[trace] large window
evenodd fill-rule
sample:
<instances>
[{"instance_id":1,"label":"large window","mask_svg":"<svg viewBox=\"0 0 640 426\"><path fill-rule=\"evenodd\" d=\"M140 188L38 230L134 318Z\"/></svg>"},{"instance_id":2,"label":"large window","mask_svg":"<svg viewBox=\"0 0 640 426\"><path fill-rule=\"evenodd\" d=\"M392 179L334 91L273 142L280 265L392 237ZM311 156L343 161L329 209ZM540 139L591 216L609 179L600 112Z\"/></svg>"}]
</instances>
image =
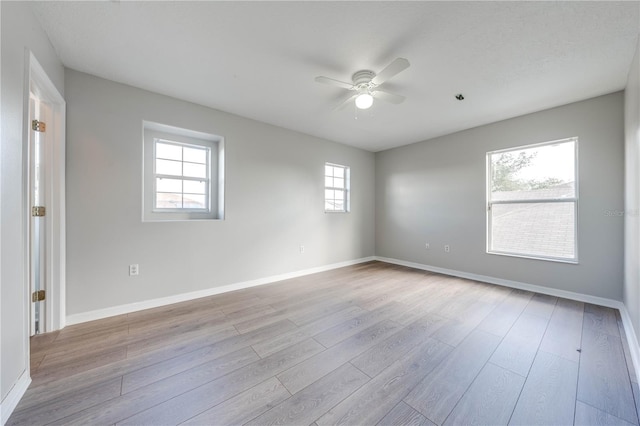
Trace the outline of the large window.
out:
<instances>
[{"instance_id":1,"label":"large window","mask_svg":"<svg viewBox=\"0 0 640 426\"><path fill-rule=\"evenodd\" d=\"M349 212L349 201L350 171L349 167L336 164L326 163L324 176L325 184L325 212Z\"/></svg>"},{"instance_id":2,"label":"large window","mask_svg":"<svg viewBox=\"0 0 640 426\"><path fill-rule=\"evenodd\" d=\"M487 251L491 253L577 263L577 210L578 206L577 175L577 138L570 138L546 143L487 153L488 184L487 193Z\"/></svg>"},{"instance_id":3,"label":"large window","mask_svg":"<svg viewBox=\"0 0 640 426\"><path fill-rule=\"evenodd\" d=\"M148 221L213 219L224 219L224 143L222 137L150 122L144 122L144 133L143 144L144 160L143 187L144 191L143 206L143 220Z\"/></svg>"}]
</instances>

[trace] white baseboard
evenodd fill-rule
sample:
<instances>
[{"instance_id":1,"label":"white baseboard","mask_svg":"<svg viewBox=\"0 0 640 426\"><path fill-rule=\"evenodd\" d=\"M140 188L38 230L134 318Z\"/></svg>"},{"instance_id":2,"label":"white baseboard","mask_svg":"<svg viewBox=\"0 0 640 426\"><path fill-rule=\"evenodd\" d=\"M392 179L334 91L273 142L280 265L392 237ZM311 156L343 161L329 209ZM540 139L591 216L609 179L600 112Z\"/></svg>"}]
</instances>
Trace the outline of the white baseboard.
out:
<instances>
[{"instance_id":1,"label":"white baseboard","mask_svg":"<svg viewBox=\"0 0 640 426\"><path fill-rule=\"evenodd\" d=\"M621 301L547 287L515 281L460 271L443 268L396 259L377 256L374 259L379 261L447 275L493 284L569 299L603 306L618 309L620 312L631 354L632 361L636 374L636 379L640 381L640 346L630 317L627 308Z\"/></svg>"},{"instance_id":2,"label":"white baseboard","mask_svg":"<svg viewBox=\"0 0 640 426\"><path fill-rule=\"evenodd\" d=\"M280 281L375 260L432 272L524 290L614 308L620 311L637 378L640 382L640 346L631 320L625 305L621 301L531 284L499 278L443 268L396 259L377 256L362 258L298 271L202 290L102 309L66 316L66 324L71 325L80 323L167 305L228 292L272 283ZM2 413L4 418L5 400L2 404ZM22 393L27 389L29 379Z\"/></svg>"},{"instance_id":3,"label":"white baseboard","mask_svg":"<svg viewBox=\"0 0 640 426\"><path fill-rule=\"evenodd\" d=\"M23 373L4 399L0 404L0 424L4 426L24 395L31 382L31 380L28 368Z\"/></svg>"},{"instance_id":4,"label":"white baseboard","mask_svg":"<svg viewBox=\"0 0 640 426\"><path fill-rule=\"evenodd\" d=\"M573 292L547 287L515 281L488 276L465 272L416 263L391 258L379 257L375 259L380 261L448 275L478 281L509 287L559 297L618 309L622 306L622 302L611 299L594 296Z\"/></svg>"},{"instance_id":5,"label":"white baseboard","mask_svg":"<svg viewBox=\"0 0 640 426\"><path fill-rule=\"evenodd\" d=\"M66 316L66 325L71 325L105 318L109 317L172 304L242 289L263 285L298 277L339 268L375 260L374 256L346 261L273 276L217 287L159 298L117 306Z\"/></svg>"},{"instance_id":6,"label":"white baseboard","mask_svg":"<svg viewBox=\"0 0 640 426\"><path fill-rule=\"evenodd\" d=\"M627 309L623 303L622 308L619 309L624 327L626 337L629 345L629 349L636 375L636 379L640 384L640 345L637 338L630 316Z\"/></svg>"}]
</instances>

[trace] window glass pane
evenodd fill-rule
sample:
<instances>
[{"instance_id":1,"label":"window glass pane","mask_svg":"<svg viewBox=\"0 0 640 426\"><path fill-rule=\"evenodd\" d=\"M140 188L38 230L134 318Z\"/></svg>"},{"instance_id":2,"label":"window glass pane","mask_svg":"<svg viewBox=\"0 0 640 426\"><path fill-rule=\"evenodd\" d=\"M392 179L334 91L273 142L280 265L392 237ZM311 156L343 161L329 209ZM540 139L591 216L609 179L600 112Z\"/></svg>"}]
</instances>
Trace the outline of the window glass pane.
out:
<instances>
[{"instance_id":1,"label":"window glass pane","mask_svg":"<svg viewBox=\"0 0 640 426\"><path fill-rule=\"evenodd\" d=\"M325 175L328 176L332 177L333 175L333 166L327 165L325 165Z\"/></svg>"},{"instance_id":2,"label":"window glass pane","mask_svg":"<svg viewBox=\"0 0 640 426\"><path fill-rule=\"evenodd\" d=\"M161 192L182 192L182 180L174 179L160 178L156 178L156 191Z\"/></svg>"},{"instance_id":3,"label":"window glass pane","mask_svg":"<svg viewBox=\"0 0 640 426\"><path fill-rule=\"evenodd\" d=\"M170 159L175 160L182 161L182 147L176 145L157 142L156 145L156 158Z\"/></svg>"},{"instance_id":4,"label":"window glass pane","mask_svg":"<svg viewBox=\"0 0 640 426\"><path fill-rule=\"evenodd\" d=\"M347 177L349 168L346 166L333 165L325 164L325 197L325 211L338 212L344 212L348 211L348 200L347 195L349 190L346 178Z\"/></svg>"},{"instance_id":5,"label":"window glass pane","mask_svg":"<svg viewBox=\"0 0 640 426\"><path fill-rule=\"evenodd\" d=\"M491 168L491 201L530 199L575 198L575 141L553 144L506 152L490 154Z\"/></svg>"},{"instance_id":6,"label":"window glass pane","mask_svg":"<svg viewBox=\"0 0 640 426\"><path fill-rule=\"evenodd\" d=\"M184 177L190 177L207 178L207 169L206 165L200 164L188 163L184 163Z\"/></svg>"},{"instance_id":7,"label":"window glass pane","mask_svg":"<svg viewBox=\"0 0 640 426\"><path fill-rule=\"evenodd\" d=\"M184 147L184 156L183 160L189 162L204 164L208 163L207 162L207 149L199 148Z\"/></svg>"},{"instance_id":8,"label":"window glass pane","mask_svg":"<svg viewBox=\"0 0 640 426\"><path fill-rule=\"evenodd\" d=\"M182 194L176 193L156 193L156 208L167 209L171 209L182 208Z\"/></svg>"},{"instance_id":9,"label":"window glass pane","mask_svg":"<svg viewBox=\"0 0 640 426\"><path fill-rule=\"evenodd\" d=\"M205 195L184 194L184 201L183 208L188 209L206 209L207 207L205 201Z\"/></svg>"},{"instance_id":10,"label":"window glass pane","mask_svg":"<svg viewBox=\"0 0 640 426\"><path fill-rule=\"evenodd\" d=\"M490 211L492 224L491 245L490 250L514 254L571 259L575 259L575 210L575 202L550 202L546 203L493 204Z\"/></svg>"},{"instance_id":11,"label":"window glass pane","mask_svg":"<svg viewBox=\"0 0 640 426\"><path fill-rule=\"evenodd\" d=\"M197 194L205 194L206 192L206 185L205 181L197 181L185 180L184 183L184 193Z\"/></svg>"},{"instance_id":12,"label":"window glass pane","mask_svg":"<svg viewBox=\"0 0 640 426\"><path fill-rule=\"evenodd\" d=\"M167 175L182 176L182 162L168 160L156 159L156 174Z\"/></svg>"},{"instance_id":13,"label":"window glass pane","mask_svg":"<svg viewBox=\"0 0 640 426\"><path fill-rule=\"evenodd\" d=\"M212 197L217 200L224 177L222 167L216 167L218 163L223 164L224 157L221 150L223 142L214 135L203 136L187 129L179 130L174 134L153 124L144 123L143 151L144 155L143 210L143 220L171 220L216 219L224 217L221 213L224 208L224 203L215 203L216 209L212 209Z\"/></svg>"}]
</instances>

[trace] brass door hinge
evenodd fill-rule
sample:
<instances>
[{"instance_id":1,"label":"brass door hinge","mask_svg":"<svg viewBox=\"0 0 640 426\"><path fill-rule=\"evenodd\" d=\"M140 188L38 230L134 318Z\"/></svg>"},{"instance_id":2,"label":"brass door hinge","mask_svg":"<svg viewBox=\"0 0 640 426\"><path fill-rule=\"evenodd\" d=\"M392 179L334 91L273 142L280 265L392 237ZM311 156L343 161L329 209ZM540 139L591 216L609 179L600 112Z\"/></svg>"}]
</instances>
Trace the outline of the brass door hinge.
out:
<instances>
[{"instance_id":1,"label":"brass door hinge","mask_svg":"<svg viewBox=\"0 0 640 426\"><path fill-rule=\"evenodd\" d=\"M32 293L32 302L37 302L45 300L45 290L39 290Z\"/></svg>"},{"instance_id":2,"label":"brass door hinge","mask_svg":"<svg viewBox=\"0 0 640 426\"><path fill-rule=\"evenodd\" d=\"M36 120L32 120L32 130L36 131L37 132L45 132L46 128L46 124L47 123Z\"/></svg>"},{"instance_id":3,"label":"brass door hinge","mask_svg":"<svg viewBox=\"0 0 640 426\"><path fill-rule=\"evenodd\" d=\"M33 206L32 209L31 213L33 217L41 217L45 216L46 212L46 208L43 206Z\"/></svg>"}]
</instances>

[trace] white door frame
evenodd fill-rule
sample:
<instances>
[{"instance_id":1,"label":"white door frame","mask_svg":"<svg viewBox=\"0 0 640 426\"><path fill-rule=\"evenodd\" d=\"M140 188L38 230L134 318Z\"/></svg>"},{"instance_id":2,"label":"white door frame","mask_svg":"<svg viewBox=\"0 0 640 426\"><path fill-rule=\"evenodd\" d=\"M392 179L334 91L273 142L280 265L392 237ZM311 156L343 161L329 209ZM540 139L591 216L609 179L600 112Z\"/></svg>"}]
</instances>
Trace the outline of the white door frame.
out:
<instances>
[{"instance_id":1,"label":"white door frame","mask_svg":"<svg viewBox=\"0 0 640 426\"><path fill-rule=\"evenodd\" d=\"M66 309L66 248L65 207L65 140L66 102L31 51L27 51L25 58L25 68L27 75L25 79L24 96L23 156L24 162L23 172L24 218L25 263L28 267L25 280L29 293L27 299L28 306L27 313L31 312L30 279L30 258L31 242L28 219L31 213L30 198L30 166L29 131L31 124L29 120L29 111L30 93L34 93L40 101L46 103L50 113L47 118L45 135L46 145L44 160L47 164L45 180L46 184L45 247L45 291L46 289L44 328L40 331L45 332L57 330L65 327Z\"/></svg>"}]
</instances>

